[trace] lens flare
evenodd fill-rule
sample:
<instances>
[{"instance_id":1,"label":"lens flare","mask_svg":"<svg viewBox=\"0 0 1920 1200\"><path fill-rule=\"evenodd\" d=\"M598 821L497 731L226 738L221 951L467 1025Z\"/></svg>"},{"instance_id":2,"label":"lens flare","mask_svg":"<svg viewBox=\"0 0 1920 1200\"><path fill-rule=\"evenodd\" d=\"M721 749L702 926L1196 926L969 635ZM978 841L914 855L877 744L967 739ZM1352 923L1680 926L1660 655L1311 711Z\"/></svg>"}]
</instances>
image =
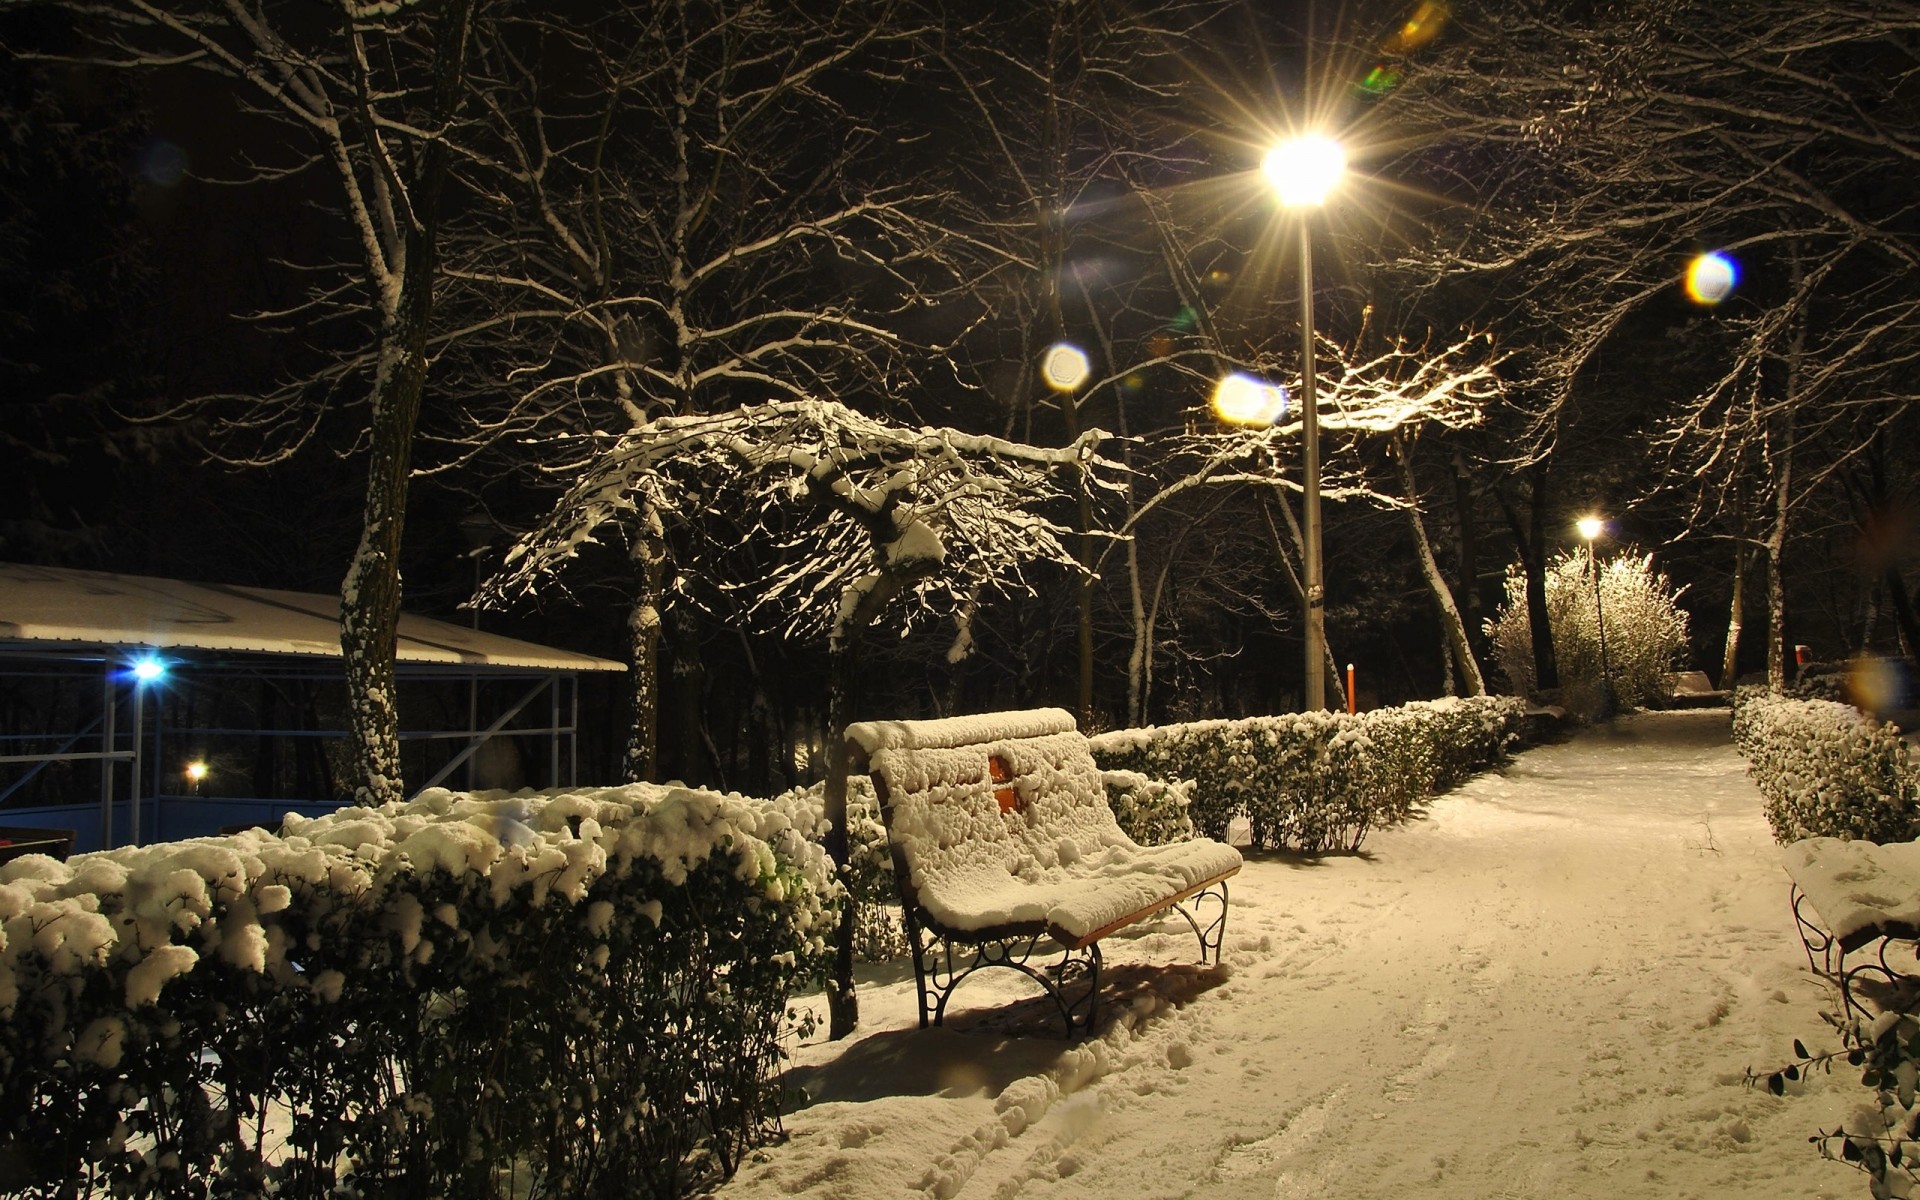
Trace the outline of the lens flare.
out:
<instances>
[{"instance_id":1,"label":"lens flare","mask_svg":"<svg viewBox=\"0 0 1920 1200\"><path fill-rule=\"evenodd\" d=\"M1390 54L1405 54L1425 46L1437 37L1451 15L1450 6L1441 0L1423 0L1401 27L1383 43L1382 50Z\"/></svg>"},{"instance_id":2,"label":"lens flare","mask_svg":"<svg viewBox=\"0 0 1920 1200\"><path fill-rule=\"evenodd\" d=\"M165 674L166 666L159 658L149 655L136 660L131 667L132 674L137 681L144 684L156 681Z\"/></svg>"},{"instance_id":3,"label":"lens flare","mask_svg":"<svg viewBox=\"0 0 1920 1200\"><path fill-rule=\"evenodd\" d=\"M1271 426L1285 418L1290 406L1290 399L1284 387L1274 385L1245 374L1236 372L1223 377L1216 385L1210 401L1211 407L1220 419L1232 424Z\"/></svg>"},{"instance_id":4,"label":"lens flare","mask_svg":"<svg viewBox=\"0 0 1920 1200\"><path fill-rule=\"evenodd\" d=\"M1043 381L1056 391L1069 392L1083 384L1089 375L1089 362L1084 352L1069 343L1061 342L1051 346L1042 354L1040 370Z\"/></svg>"},{"instance_id":5,"label":"lens flare","mask_svg":"<svg viewBox=\"0 0 1920 1200\"><path fill-rule=\"evenodd\" d=\"M1697 256L1689 265L1685 279L1685 288L1690 299L1695 303L1707 306L1717 305L1731 293L1738 281L1739 273L1737 263L1724 252L1715 251Z\"/></svg>"}]
</instances>

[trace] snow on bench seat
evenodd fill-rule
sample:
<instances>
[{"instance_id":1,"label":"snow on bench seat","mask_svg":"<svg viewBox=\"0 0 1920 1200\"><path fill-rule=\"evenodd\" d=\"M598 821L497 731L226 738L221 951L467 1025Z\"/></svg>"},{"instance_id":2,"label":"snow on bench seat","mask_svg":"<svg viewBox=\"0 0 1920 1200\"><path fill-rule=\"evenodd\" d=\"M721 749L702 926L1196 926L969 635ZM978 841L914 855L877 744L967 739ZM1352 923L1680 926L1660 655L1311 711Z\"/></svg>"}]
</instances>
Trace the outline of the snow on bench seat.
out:
<instances>
[{"instance_id":1,"label":"snow on bench seat","mask_svg":"<svg viewBox=\"0 0 1920 1200\"><path fill-rule=\"evenodd\" d=\"M950 937L1000 937L1045 932L1064 946L1075 949L1235 874L1243 863L1237 849L1205 839L1154 847L1139 846L1120 828L1107 802L1103 777L1070 713L1057 708L935 720L859 723L847 734L864 752L883 799L902 895L941 933ZM994 759L1003 765L1015 795L1010 808L995 796Z\"/></svg>"},{"instance_id":2,"label":"snow on bench seat","mask_svg":"<svg viewBox=\"0 0 1920 1200\"><path fill-rule=\"evenodd\" d=\"M1920 939L1920 842L1884 844L1824 836L1795 841L1783 850L1783 859L1794 884L1819 916L1822 928L1847 953L1880 938Z\"/></svg>"}]
</instances>

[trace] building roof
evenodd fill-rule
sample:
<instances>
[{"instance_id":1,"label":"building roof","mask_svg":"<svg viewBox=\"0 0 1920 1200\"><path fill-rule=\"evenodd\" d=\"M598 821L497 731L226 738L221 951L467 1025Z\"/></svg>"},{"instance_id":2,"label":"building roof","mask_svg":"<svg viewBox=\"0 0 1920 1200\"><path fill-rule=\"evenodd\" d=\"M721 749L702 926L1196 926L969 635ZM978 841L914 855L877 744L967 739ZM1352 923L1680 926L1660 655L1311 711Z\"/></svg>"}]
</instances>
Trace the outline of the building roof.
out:
<instances>
[{"instance_id":1,"label":"building roof","mask_svg":"<svg viewBox=\"0 0 1920 1200\"><path fill-rule=\"evenodd\" d=\"M216 651L340 659L338 596L0 562L0 642L73 646ZM625 671L622 663L483 632L454 623L402 613L396 654L399 663L563 671Z\"/></svg>"}]
</instances>

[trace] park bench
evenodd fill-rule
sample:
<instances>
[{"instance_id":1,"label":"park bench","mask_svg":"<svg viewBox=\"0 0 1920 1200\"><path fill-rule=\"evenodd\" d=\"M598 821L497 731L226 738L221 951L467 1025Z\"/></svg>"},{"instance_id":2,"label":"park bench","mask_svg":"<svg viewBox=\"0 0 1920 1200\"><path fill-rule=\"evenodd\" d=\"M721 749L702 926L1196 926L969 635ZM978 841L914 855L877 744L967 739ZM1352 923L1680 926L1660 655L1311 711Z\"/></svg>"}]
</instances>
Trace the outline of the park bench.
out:
<instances>
[{"instance_id":1,"label":"park bench","mask_svg":"<svg viewBox=\"0 0 1920 1200\"><path fill-rule=\"evenodd\" d=\"M1102 938L1172 909L1185 918L1200 942L1200 962L1218 961L1226 924L1227 881L1242 865L1237 849L1203 838L1154 847L1139 846L1121 830L1107 801L1104 779L1070 713L1055 708L930 720L863 722L848 728L849 750L872 778L888 839L916 976L921 1027L943 1024L947 1002L958 985L983 967L1010 967L1036 981L1057 1006L1070 1036L1090 1034L1098 1011ZM1059 962L1038 968L1032 962L1050 956L1049 942L1060 951ZM1083 976L1087 994L1076 994Z\"/></svg>"},{"instance_id":2,"label":"park bench","mask_svg":"<svg viewBox=\"0 0 1920 1200\"><path fill-rule=\"evenodd\" d=\"M1810 969L1834 981L1848 1010L1867 1018L1874 1015L1867 1002L1874 992L1909 986L1920 971L1911 961L1896 968L1887 955L1902 944L1911 952L1920 939L1920 841L1884 844L1817 836L1794 842L1783 849L1783 860L1792 882L1791 904ZM1867 984L1868 998L1861 996L1861 984Z\"/></svg>"}]
</instances>

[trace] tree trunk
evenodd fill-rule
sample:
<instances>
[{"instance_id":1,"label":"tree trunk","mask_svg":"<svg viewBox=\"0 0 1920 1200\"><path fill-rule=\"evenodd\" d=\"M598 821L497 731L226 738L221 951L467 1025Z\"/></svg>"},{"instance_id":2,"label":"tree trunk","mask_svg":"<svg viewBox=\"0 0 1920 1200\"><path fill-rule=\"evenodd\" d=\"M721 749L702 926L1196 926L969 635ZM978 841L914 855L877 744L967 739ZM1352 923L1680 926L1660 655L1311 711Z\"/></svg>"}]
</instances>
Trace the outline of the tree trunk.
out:
<instances>
[{"instance_id":1,"label":"tree trunk","mask_svg":"<svg viewBox=\"0 0 1920 1200\"><path fill-rule=\"evenodd\" d=\"M858 632L851 632L831 649L828 725L828 764L823 804L826 827L825 847L839 880L845 885L849 879L848 791L851 756L845 730L851 720L858 654ZM855 899L849 890L844 899L835 933L833 974L827 989L830 1040L840 1040L851 1034L858 1025L858 1001L853 978L853 951L856 920Z\"/></svg>"},{"instance_id":2,"label":"tree trunk","mask_svg":"<svg viewBox=\"0 0 1920 1200\"><path fill-rule=\"evenodd\" d=\"M1304 613L1307 600L1305 584L1300 570L1289 555L1289 546L1282 540L1278 528L1270 523L1270 531L1275 541L1277 556ZM1347 700L1344 684L1344 676L1339 670L1329 640L1323 639L1325 652L1325 676L1327 692L1332 708L1345 708ZM1277 484L1270 495L1282 514L1293 546L1296 550L1304 544L1303 532L1282 491Z\"/></svg>"},{"instance_id":3,"label":"tree trunk","mask_svg":"<svg viewBox=\"0 0 1920 1200\"><path fill-rule=\"evenodd\" d=\"M1725 690L1731 690L1737 677L1737 655L1743 615L1744 578L1746 558L1745 546L1736 540L1729 617L1729 626L1725 642L1719 686Z\"/></svg>"},{"instance_id":4,"label":"tree trunk","mask_svg":"<svg viewBox=\"0 0 1920 1200\"><path fill-rule=\"evenodd\" d=\"M1462 454L1456 450L1450 459L1457 527L1457 549L1461 583L1459 601L1468 641L1475 654L1487 652L1484 636L1483 602L1478 569L1478 553L1479 537L1475 517L1476 501L1473 479Z\"/></svg>"},{"instance_id":5,"label":"tree trunk","mask_svg":"<svg viewBox=\"0 0 1920 1200\"><path fill-rule=\"evenodd\" d=\"M1915 607L1897 564L1888 566L1885 571L1885 579L1903 653L1910 662L1920 663L1920 620L1916 619Z\"/></svg>"},{"instance_id":6,"label":"tree trunk","mask_svg":"<svg viewBox=\"0 0 1920 1200\"><path fill-rule=\"evenodd\" d=\"M1450 587L1440 569L1431 548L1419 507L1419 495L1411 461L1411 453L1402 434L1396 431L1391 440L1391 449L1399 470L1401 486L1408 503L1406 510L1423 574L1437 606L1447 647L1466 693L1473 696L1484 696L1486 692L1484 680L1468 641L1464 624Z\"/></svg>"},{"instance_id":7,"label":"tree trunk","mask_svg":"<svg viewBox=\"0 0 1920 1200\"><path fill-rule=\"evenodd\" d=\"M658 763L659 662L661 619L659 608L667 560L663 527L657 508L642 501L630 556L635 566L636 591L628 622L633 673L631 723L624 755L623 774L628 783L655 779Z\"/></svg>"},{"instance_id":8,"label":"tree trunk","mask_svg":"<svg viewBox=\"0 0 1920 1200\"><path fill-rule=\"evenodd\" d=\"M371 401L369 460L362 537L342 583L341 636L351 754L349 782L354 802L372 806L405 798L400 750L395 665L402 588L399 568L410 475L410 458L427 370L426 348L437 264L437 229L440 197L448 171L449 150L443 139L431 138L420 148L418 173L408 194L412 219L403 233L400 294L384 315L379 336L380 367ZM447 6L436 34L441 51L436 66L436 110L450 119L464 84L471 0L455 0Z\"/></svg>"},{"instance_id":9,"label":"tree trunk","mask_svg":"<svg viewBox=\"0 0 1920 1200\"><path fill-rule=\"evenodd\" d=\"M1786 684L1786 645L1784 599L1783 561L1789 510L1789 494L1792 461L1790 446L1781 451L1776 467L1774 518L1765 543L1768 565L1769 640L1767 673L1769 690L1776 694L1783 692Z\"/></svg>"},{"instance_id":10,"label":"tree trunk","mask_svg":"<svg viewBox=\"0 0 1920 1200\"><path fill-rule=\"evenodd\" d=\"M1547 459L1537 459L1528 468L1530 497L1529 514L1524 521L1503 489L1496 489L1495 493L1516 543L1525 581L1525 595L1534 670L1534 691L1540 692L1559 688L1559 681L1546 596L1546 550L1545 519L1548 467Z\"/></svg>"}]
</instances>

